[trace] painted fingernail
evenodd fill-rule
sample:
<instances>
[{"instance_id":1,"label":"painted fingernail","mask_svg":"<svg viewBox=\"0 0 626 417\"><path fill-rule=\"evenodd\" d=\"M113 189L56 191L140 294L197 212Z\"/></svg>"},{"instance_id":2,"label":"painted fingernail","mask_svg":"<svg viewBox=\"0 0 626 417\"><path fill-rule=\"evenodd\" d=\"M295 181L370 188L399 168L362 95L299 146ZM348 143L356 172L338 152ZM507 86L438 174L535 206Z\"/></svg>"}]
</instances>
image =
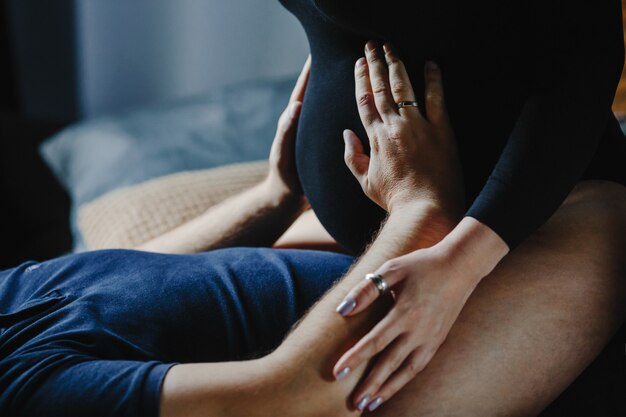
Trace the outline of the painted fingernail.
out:
<instances>
[{"instance_id":1,"label":"painted fingernail","mask_svg":"<svg viewBox=\"0 0 626 417\"><path fill-rule=\"evenodd\" d=\"M369 411L373 411L379 407L383 402L383 400L381 396L377 397L369 404L368 409Z\"/></svg>"},{"instance_id":2,"label":"painted fingernail","mask_svg":"<svg viewBox=\"0 0 626 417\"><path fill-rule=\"evenodd\" d=\"M351 312L353 311L356 306L356 301L353 297L348 297L342 301L336 309L336 312L345 317L346 316Z\"/></svg>"},{"instance_id":3,"label":"painted fingernail","mask_svg":"<svg viewBox=\"0 0 626 417\"><path fill-rule=\"evenodd\" d=\"M360 67L365 65L366 64L366 60L363 56L356 61L356 67Z\"/></svg>"},{"instance_id":4,"label":"painted fingernail","mask_svg":"<svg viewBox=\"0 0 626 417\"><path fill-rule=\"evenodd\" d=\"M370 396L369 395L365 395L357 404L357 409L358 407L359 411L363 411L369 402L370 398Z\"/></svg>"},{"instance_id":5,"label":"painted fingernail","mask_svg":"<svg viewBox=\"0 0 626 417\"><path fill-rule=\"evenodd\" d=\"M344 367L342 370L337 373L335 377L336 381L339 381L343 379L349 374L351 370L350 367Z\"/></svg>"}]
</instances>

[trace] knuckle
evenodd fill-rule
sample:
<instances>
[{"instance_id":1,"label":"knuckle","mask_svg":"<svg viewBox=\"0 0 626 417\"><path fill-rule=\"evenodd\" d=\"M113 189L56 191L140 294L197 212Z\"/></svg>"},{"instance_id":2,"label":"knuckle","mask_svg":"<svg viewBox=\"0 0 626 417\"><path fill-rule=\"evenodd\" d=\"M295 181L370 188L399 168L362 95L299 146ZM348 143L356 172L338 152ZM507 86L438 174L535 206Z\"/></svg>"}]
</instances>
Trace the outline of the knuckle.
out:
<instances>
[{"instance_id":1,"label":"knuckle","mask_svg":"<svg viewBox=\"0 0 626 417\"><path fill-rule=\"evenodd\" d=\"M404 321L404 325L403 327L405 331L409 331L413 329L415 325L413 321L417 318L412 313L413 309L411 305L407 303L397 303L395 308L397 309L399 314L404 317L407 317L409 320Z\"/></svg>"},{"instance_id":2,"label":"knuckle","mask_svg":"<svg viewBox=\"0 0 626 417\"><path fill-rule=\"evenodd\" d=\"M380 61L380 57L378 52L376 51L374 51L366 55L369 62L374 63L378 62Z\"/></svg>"},{"instance_id":3,"label":"knuckle","mask_svg":"<svg viewBox=\"0 0 626 417\"><path fill-rule=\"evenodd\" d=\"M392 92L396 95L400 95L406 91L408 90L408 86L406 82L402 80L393 80L391 84L391 88Z\"/></svg>"},{"instance_id":4,"label":"knuckle","mask_svg":"<svg viewBox=\"0 0 626 417\"><path fill-rule=\"evenodd\" d=\"M361 117L364 126L367 128L373 127L376 123L377 121L377 114L373 112L371 112ZM372 135L372 142L377 142L378 138L373 134Z\"/></svg>"},{"instance_id":5,"label":"knuckle","mask_svg":"<svg viewBox=\"0 0 626 417\"><path fill-rule=\"evenodd\" d=\"M380 82L375 82L377 83L372 83L372 90L375 95L381 95L386 93L387 89L386 85L384 83Z\"/></svg>"},{"instance_id":6,"label":"knuckle","mask_svg":"<svg viewBox=\"0 0 626 417\"><path fill-rule=\"evenodd\" d=\"M358 95L357 100L358 105L362 107L368 107L373 104L373 99L372 94L368 92L365 92Z\"/></svg>"},{"instance_id":7,"label":"knuckle","mask_svg":"<svg viewBox=\"0 0 626 417\"><path fill-rule=\"evenodd\" d=\"M387 260L382 266L382 270L387 272L398 271L402 269L402 265L400 261L396 259L390 259L392 260Z\"/></svg>"},{"instance_id":8,"label":"knuckle","mask_svg":"<svg viewBox=\"0 0 626 417\"><path fill-rule=\"evenodd\" d=\"M403 62L393 53L390 53L386 54L386 60L389 66L401 64L399 63Z\"/></svg>"},{"instance_id":9,"label":"knuckle","mask_svg":"<svg viewBox=\"0 0 626 417\"><path fill-rule=\"evenodd\" d=\"M422 371L426 366L428 362L427 357L424 352L417 353L419 354L414 354L411 358L409 362L409 367L411 375L415 375Z\"/></svg>"},{"instance_id":10,"label":"knuckle","mask_svg":"<svg viewBox=\"0 0 626 417\"><path fill-rule=\"evenodd\" d=\"M367 298L368 292L368 290L364 284L361 284L355 288L352 295L355 300L360 301ZM362 187L365 185L360 179L360 183Z\"/></svg>"},{"instance_id":11,"label":"knuckle","mask_svg":"<svg viewBox=\"0 0 626 417\"><path fill-rule=\"evenodd\" d=\"M371 340L371 344L375 353L381 352L384 348L385 347L384 342L382 335L375 335L377 336L373 336Z\"/></svg>"},{"instance_id":12,"label":"knuckle","mask_svg":"<svg viewBox=\"0 0 626 417\"><path fill-rule=\"evenodd\" d=\"M438 91L431 91L426 94L426 98L430 103L438 106L442 106L444 102L444 99L442 94Z\"/></svg>"},{"instance_id":13,"label":"knuckle","mask_svg":"<svg viewBox=\"0 0 626 417\"><path fill-rule=\"evenodd\" d=\"M388 139L391 140L400 140L403 136L403 130L400 125L399 127L397 124L393 124L395 125L390 126L387 132Z\"/></svg>"},{"instance_id":14,"label":"knuckle","mask_svg":"<svg viewBox=\"0 0 626 417\"><path fill-rule=\"evenodd\" d=\"M361 294L364 298L369 299L373 299L377 298L378 294L378 290L372 282L368 280L363 286L361 289ZM367 186L364 188L368 188Z\"/></svg>"},{"instance_id":15,"label":"knuckle","mask_svg":"<svg viewBox=\"0 0 626 417\"><path fill-rule=\"evenodd\" d=\"M398 369L401 365L404 359L401 355L397 354L392 357L390 361L392 371Z\"/></svg>"},{"instance_id":16,"label":"knuckle","mask_svg":"<svg viewBox=\"0 0 626 417\"><path fill-rule=\"evenodd\" d=\"M416 375L423 370L424 367L423 362L418 359L414 359L410 361L408 365L409 373L412 377Z\"/></svg>"},{"instance_id":17,"label":"knuckle","mask_svg":"<svg viewBox=\"0 0 626 417\"><path fill-rule=\"evenodd\" d=\"M376 294L374 293L374 289L372 284L368 280L357 290L357 295L360 299L369 300L376 298ZM365 182L361 183L361 187L365 193L370 191L368 186Z\"/></svg>"},{"instance_id":18,"label":"knuckle","mask_svg":"<svg viewBox=\"0 0 626 417\"><path fill-rule=\"evenodd\" d=\"M416 327L416 323L419 321L422 316L422 312L420 308L419 307L411 306L407 306L406 309L405 313L408 317L410 319L406 322L409 323L409 328L412 329Z\"/></svg>"}]
</instances>

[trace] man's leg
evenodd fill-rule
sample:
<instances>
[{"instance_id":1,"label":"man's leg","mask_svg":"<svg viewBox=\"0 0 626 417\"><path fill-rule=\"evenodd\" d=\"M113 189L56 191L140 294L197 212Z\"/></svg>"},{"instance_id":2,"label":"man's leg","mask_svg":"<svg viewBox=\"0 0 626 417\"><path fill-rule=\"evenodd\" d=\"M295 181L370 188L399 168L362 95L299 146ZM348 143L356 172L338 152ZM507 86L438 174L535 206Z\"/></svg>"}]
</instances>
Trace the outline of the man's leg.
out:
<instances>
[{"instance_id":1,"label":"man's leg","mask_svg":"<svg viewBox=\"0 0 626 417\"><path fill-rule=\"evenodd\" d=\"M261 356L277 347L294 322L352 265L353 257L326 252L261 248L234 248L193 255L168 255L131 251L101 251L73 255L41 263L29 262L11 270L0 272L0 415L156 415L159 410L161 382L169 369L179 363L241 361L247 358ZM262 382L253 377L256 361L212 365L207 375L223 392L236 377L248 384ZM214 405L226 404L216 391L211 398ZM242 394L238 400L252 397Z\"/></svg>"},{"instance_id":2,"label":"man's leg","mask_svg":"<svg viewBox=\"0 0 626 417\"><path fill-rule=\"evenodd\" d=\"M623 187L605 183L586 183L578 187L550 221L504 260L480 285L470 299L446 341L426 369L396 396L372 414L382 416L471 415L535 415L561 392L591 362L623 320L626 285L623 249L626 245L626 200ZM333 381L330 369L340 354L375 322L385 311L384 303L348 321L338 320L333 309L345 294L345 285L340 283L316 305L299 326L274 353L256 362L246 370L237 368L241 374L255 375L262 382L261 386L252 386L242 378L221 387L232 394L232 401L244 402L243 392L259 394L245 396L250 405L265 399L264 408L257 408L259 415L336 415L351 415L346 399L365 369L356 369L343 381ZM165 382L162 406L164 416L175 415L181 398L193 400L208 392L220 392L219 382L207 374L216 365L206 364L172 369ZM169 391L190 375L186 389ZM219 415L239 415L239 410L231 409ZM180 396L185 391L196 395Z\"/></svg>"}]
</instances>

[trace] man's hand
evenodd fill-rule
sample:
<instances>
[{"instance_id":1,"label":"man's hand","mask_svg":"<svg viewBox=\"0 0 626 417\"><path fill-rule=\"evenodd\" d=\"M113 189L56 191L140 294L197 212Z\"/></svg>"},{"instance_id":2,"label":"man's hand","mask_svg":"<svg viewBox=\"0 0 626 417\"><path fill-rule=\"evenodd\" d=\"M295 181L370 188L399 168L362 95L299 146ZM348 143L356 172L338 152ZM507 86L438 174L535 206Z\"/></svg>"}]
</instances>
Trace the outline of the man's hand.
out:
<instances>
[{"instance_id":1,"label":"man's hand","mask_svg":"<svg viewBox=\"0 0 626 417\"><path fill-rule=\"evenodd\" d=\"M310 71L311 57L309 56L301 72L290 98L288 105L279 118L276 135L272 145L269 158L270 170L266 180L272 189L279 190L290 197L298 198L302 200L303 206L307 205L296 171L295 160L295 144L297 128L297 124Z\"/></svg>"},{"instance_id":2,"label":"man's hand","mask_svg":"<svg viewBox=\"0 0 626 417\"><path fill-rule=\"evenodd\" d=\"M405 67L387 44L384 48L386 62L381 59L374 43L369 41L366 47L366 59L358 59L355 70L356 94L360 115L370 141L371 153L367 156L359 139L352 131L345 131L344 138L346 142L345 161L368 197L393 215L419 203L427 207L426 225L417 232L423 248L386 262L374 272L381 275L394 294L394 305L385 317L366 335L346 352L335 365L333 372L338 379L379 355L371 369L352 395L356 408L373 410L396 393L427 365L445 338L479 279L479 274L458 267L457 257L441 251L438 243L459 221L464 208L462 176L454 136L444 103L442 76L437 64L427 63L425 70L426 92L426 117L415 107L398 108L397 102L416 100ZM352 317L369 308L381 294L371 281L364 280L354 286L335 311L345 317Z\"/></svg>"},{"instance_id":3,"label":"man's hand","mask_svg":"<svg viewBox=\"0 0 626 417\"><path fill-rule=\"evenodd\" d=\"M458 219L464 210L463 183L453 131L445 108L441 72L436 64L428 63L425 70L426 90L426 117L422 115L418 107L398 108L397 102L416 100L406 69L388 44L384 44L385 58L381 58L374 42L366 44L366 58L359 58L355 68L356 97L360 116L368 136L371 149L370 155L365 154L361 140L350 130L344 131L345 149L345 162L368 197L388 212L401 205L417 201L430 201Z\"/></svg>"},{"instance_id":4,"label":"man's hand","mask_svg":"<svg viewBox=\"0 0 626 417\"><path fill-rule=\"evenodd\" d=\"M269 173L264 181L211 207L201 215L176 228L141 245L137 249L156 252L179 253L192 253L233 246L271 246L306 208L307 202L303 195L296 173L294 151L297 122L308 77L310 64L310 57L306 62L294 89L288 106L281 116L269 158L270 166Z\"/></svg>"}]
</instances>

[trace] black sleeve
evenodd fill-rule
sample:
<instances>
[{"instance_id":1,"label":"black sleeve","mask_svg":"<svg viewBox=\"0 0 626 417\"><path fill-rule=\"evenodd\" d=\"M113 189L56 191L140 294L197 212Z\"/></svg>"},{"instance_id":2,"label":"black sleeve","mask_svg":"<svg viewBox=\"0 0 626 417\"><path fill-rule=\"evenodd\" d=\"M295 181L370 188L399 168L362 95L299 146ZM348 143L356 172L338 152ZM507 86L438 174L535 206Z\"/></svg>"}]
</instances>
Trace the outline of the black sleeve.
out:
<instances>
[{"instance_id":1,"label":"black sleeve","mask_svg":"<svg viewBox=\"0 0 626 417\"><path fill-rule=\"evenodd\" d=\"M499 160L483 189L467 213L492 229L513 249L546 221L559 207L584 173L594 154L611 114L611 107L624 62L624 48L620 0L576 0L570 1L538 0L528 13L535 52L530 68L534 68L533 87Z\"/></svg>"}]
</instances>

